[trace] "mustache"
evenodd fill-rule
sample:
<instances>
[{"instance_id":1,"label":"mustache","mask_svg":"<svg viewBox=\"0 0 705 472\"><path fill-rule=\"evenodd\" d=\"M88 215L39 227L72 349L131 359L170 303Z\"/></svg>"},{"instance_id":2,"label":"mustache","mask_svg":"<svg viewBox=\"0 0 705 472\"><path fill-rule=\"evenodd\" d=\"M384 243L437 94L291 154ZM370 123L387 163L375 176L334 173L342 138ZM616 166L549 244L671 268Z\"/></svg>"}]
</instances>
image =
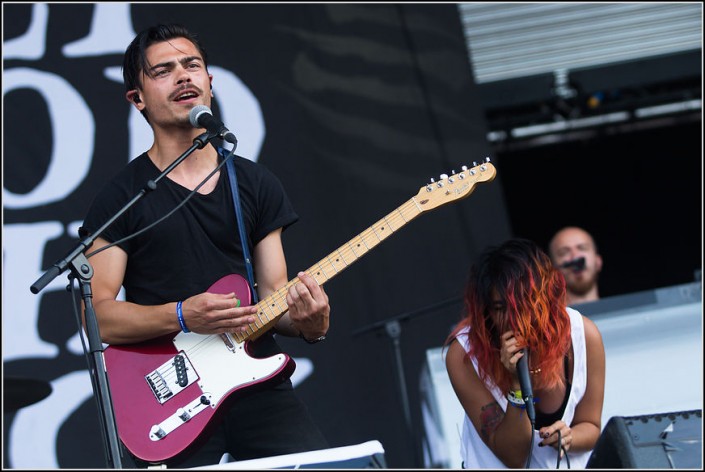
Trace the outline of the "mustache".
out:
<instances>
[{"instance_id":1,"label":"mustache","mask_svg":"<svg viewBox=\"0 0 705 472\"><path fill-rule=\"evenodd\" d=\"M178 96L186 91L191 91L198 94L199 96L203 94L202 90L198 87L194 85L184 85L186 86L181 87L172 93L169 97L170 100L175 100Z\"/></svg>"}]
</instances>

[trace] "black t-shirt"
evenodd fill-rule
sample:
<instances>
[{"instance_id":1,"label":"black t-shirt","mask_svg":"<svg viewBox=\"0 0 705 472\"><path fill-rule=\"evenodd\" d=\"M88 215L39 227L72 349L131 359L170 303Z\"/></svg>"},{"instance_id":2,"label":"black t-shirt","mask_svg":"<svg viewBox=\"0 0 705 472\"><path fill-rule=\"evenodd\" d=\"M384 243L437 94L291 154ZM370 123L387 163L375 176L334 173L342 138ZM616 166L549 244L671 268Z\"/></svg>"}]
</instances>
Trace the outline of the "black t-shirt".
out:
<instances>
[{"instance_id":1,"label":"black t-shirt","mask_svg":"<svg viewBox=\"0 0 705 472\"><path fill-rule=\"evenodd\" d=\"M248 279L227 171L225 165L221 170L217 185L213 191L206 195L195 193L186 204L160 223L134 238L118 244L129 255L123 284L127 301L143 305L155 305L182 300L205 291L214 283L225 275L236 273ZM237 179L247 242L251 255L254 246L273 230L293 224L298 218L278 178L262 165L236 156L235 161ZM105 186L93 201L80 232L84 235L96 231L136 195L145 189L148 181L157 178L160 172L145 152L132 161ZM115 242L148 226L174 209L186 198L190 191L166 177L159 181L155 190L150 191L100 235L106 241Z\"/></svg>"}]
</instances>

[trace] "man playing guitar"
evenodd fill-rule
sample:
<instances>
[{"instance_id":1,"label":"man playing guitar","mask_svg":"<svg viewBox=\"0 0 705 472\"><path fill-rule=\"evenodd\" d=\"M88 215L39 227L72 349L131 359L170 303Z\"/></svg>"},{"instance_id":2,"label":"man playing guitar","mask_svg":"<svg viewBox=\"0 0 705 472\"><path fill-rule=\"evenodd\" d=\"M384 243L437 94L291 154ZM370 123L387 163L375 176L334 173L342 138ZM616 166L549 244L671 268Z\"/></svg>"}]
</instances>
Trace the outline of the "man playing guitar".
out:
<instances>
[{"instance_id":1,"label":"man playing guitar","mask_svg":"<svg viewBox=\"0 0 705 472\"><path fill-rule=\"evenodd\" d=\"M106 364L114 397L118 432L139 466L163 462L170 467L192 467L217 463L226 451L239 460L328 448L328 444L295 394L289 378L294 363L282 353L272 334L299 336L310 342L322 339L328 330L330 309L327 294L315 279L302 272L295 283L287 285L287 267L281 239L282 230L299 219L278 179L264 167L246 159L234 157L248 253L252 254L252 267L258 296L265 297L286 286L282 302L285 313L272 322L271 329L246 345L247 354L257 358L269 357L276 365L256 370L248 384L259 387L240 392L236 401L225 402L229 393L225 371L249 377L248 366L219 365L219 356L202 356L200 365L188 355L178 354L207 341L235 354L245 350L232 336L251 332L250 324L263 324L247 284L213 283L229 274L247 274L247 269L226 167L216 170L226 153L209 144L186 157L153 191L106 229L92 249L94 304L102 341L110 345L106 353ZM202 132L189 121L189 112L197 105L211 106L212 91L206 53L194 35L179 25L157 25L138 34L125 52L123 68L127 100L142 113L153 131L154 141L150 148L127 165L96 197L80 230L84 235L95 231L188 148ZM161 359L135 377L137 381L128 386L120 371L150 359ZM197 192L172 215L132 239L122 240L156 222L184 201L197 186ZM115 362L124 347L139 346L139 355L127 362ZM164 352L163 339L173 339L177 333L185 339L173 352ZM152 414L150 410L158 410L146 431L134 421ZM121 287L125 287L126 301L117 300ZM219 421L209 421L217 409ZM171 373L177 381L167 385ZM224 376L212 372L222 368Z\"/></svg>"}]
</instances>

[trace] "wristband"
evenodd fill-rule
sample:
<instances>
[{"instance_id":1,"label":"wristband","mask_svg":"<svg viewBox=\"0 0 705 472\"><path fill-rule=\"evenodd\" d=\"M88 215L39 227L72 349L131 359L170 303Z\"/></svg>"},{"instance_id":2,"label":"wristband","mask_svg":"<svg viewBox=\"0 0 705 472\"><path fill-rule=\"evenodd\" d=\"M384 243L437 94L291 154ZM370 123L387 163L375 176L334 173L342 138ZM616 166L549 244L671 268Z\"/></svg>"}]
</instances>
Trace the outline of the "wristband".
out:
<instances>
[{"instance_id":1,"label":"wristband","mask_svg":"<svg viewBox=\"0 0 705 472\"><path fill-rule=\"evenodd\" d=\"M511 389L507 395L507 399L509 403L516 407L521 408L525 408L525 402L522 397L522 392L520 390L512 391Z\"/></svg>"},{"instance_id":2,"label":"wristband","mask_svg":"<svg viewBox=\"0 0 705 472\"><path fill-rule=\"evenodd\" d=\"M187 329L183 316L182 307L183 301L178 301L177 304L176 309L178 321L182 330L185 334L190 332L188 328Z\"/></svg>"}]
</instances>

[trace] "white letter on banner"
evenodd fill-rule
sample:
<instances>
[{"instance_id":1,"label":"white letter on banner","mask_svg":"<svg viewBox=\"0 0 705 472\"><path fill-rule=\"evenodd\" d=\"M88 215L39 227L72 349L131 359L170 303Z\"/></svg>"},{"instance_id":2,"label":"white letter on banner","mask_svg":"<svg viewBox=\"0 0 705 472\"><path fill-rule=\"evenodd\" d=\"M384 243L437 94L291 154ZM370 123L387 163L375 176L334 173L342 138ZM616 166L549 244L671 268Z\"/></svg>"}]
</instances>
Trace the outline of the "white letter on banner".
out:
<instances>
[{"instance_id":1,"label":"white letter on banner","mask_svg":"<svg viewBox=\"0 0 705 472\"><path fill-rule=\"evenodd\" d=\"M135 33L131 22L130 3L114 2L116 3L95 3L90 32L88 36L81 39L65 45L62 50L66 57L100 56L115 53L122 55L134 37Z\"/></svg>"},{"instance_id":2,"label":"white letter on banner","mask_svg":"<svg viewBox=\"0 0 705 472\"><path fill-rule=\"evenodd\" d=\"M19 410L9 434L10 468L31 469L59 469L58 459L56 453L57 438L60 430L68 418L92 396L93 392L90 378L87 369L70 373L51 382L53 392L45 399L35 404L23 408Z\"/></svg>"},{"instance_id":3,"label":"white letter on banner","mask_svg":"<svg viewBox=\"0 0 705 472\"><path fill-rule=\"evenodd\" d=\"M3 291L6 295L3 299L3 361L7 362L23 358L52 358L58 356L58 347L44 341L39 337L38 320L41 296L32 294L28 287L43 274L41 270L44 251L47 242L61 236L65 230L60 222L40 222L31 224L10 224L5 226L4 243ZM59 276L40 293L45 295L49 290L62 290L67 284L66 279Z\"/></svg>"},{"instance_id":4,"label":"white letter on banner","mask_svg":"<svg viewBox=\"0 0 705 472\"><path fill-rule=\"evenodd\" d=\"M3 42L3 60L16 59L33 60L37 60L43 57L45 50L46 32L49 14L49 8L47 4L34 4L32 10L32 19L28 30L24 35Z\"/></svg>"},{"instance_id":5,"label":"white letter on banner","mask_svg":"<svg viewBox=\"0 0 705 472\"><path fill-rule=\"evenodd\" d=\"M238 146L235 153L257 163L259 154L265 135L265 126L262 112L258 101L249 88L233 73L223 68L215 66L209 66L209 71L214 77L213 81L214 97L218 102L222 115L221 119L227 128L234 133L238 140Z\"/></svg>"},{"instance_id":6,"label":"white letter on banner","mask_svg":"<svg viewBox=\"0 0 705 472\"><path fill-rule=\"evenodd\" d=\"M24 209L59 201L69 196L81 183L89 171L93 150L95 125L93 116L83 97L64 79L54 74L26 68L16 68L5 72L3 79L3 97L12 90L23 88L31 88L37 90L47 102L54 138L54 144L49 166L45 177L32 191L24 195L19 195L3 189L3 199L6 209ZM8 162L8 157L18 159L22 156L5 156L4 166L11 166L13 162ZM30 128L32 123L26 123Z\"/></svg>"}]
</instances>

